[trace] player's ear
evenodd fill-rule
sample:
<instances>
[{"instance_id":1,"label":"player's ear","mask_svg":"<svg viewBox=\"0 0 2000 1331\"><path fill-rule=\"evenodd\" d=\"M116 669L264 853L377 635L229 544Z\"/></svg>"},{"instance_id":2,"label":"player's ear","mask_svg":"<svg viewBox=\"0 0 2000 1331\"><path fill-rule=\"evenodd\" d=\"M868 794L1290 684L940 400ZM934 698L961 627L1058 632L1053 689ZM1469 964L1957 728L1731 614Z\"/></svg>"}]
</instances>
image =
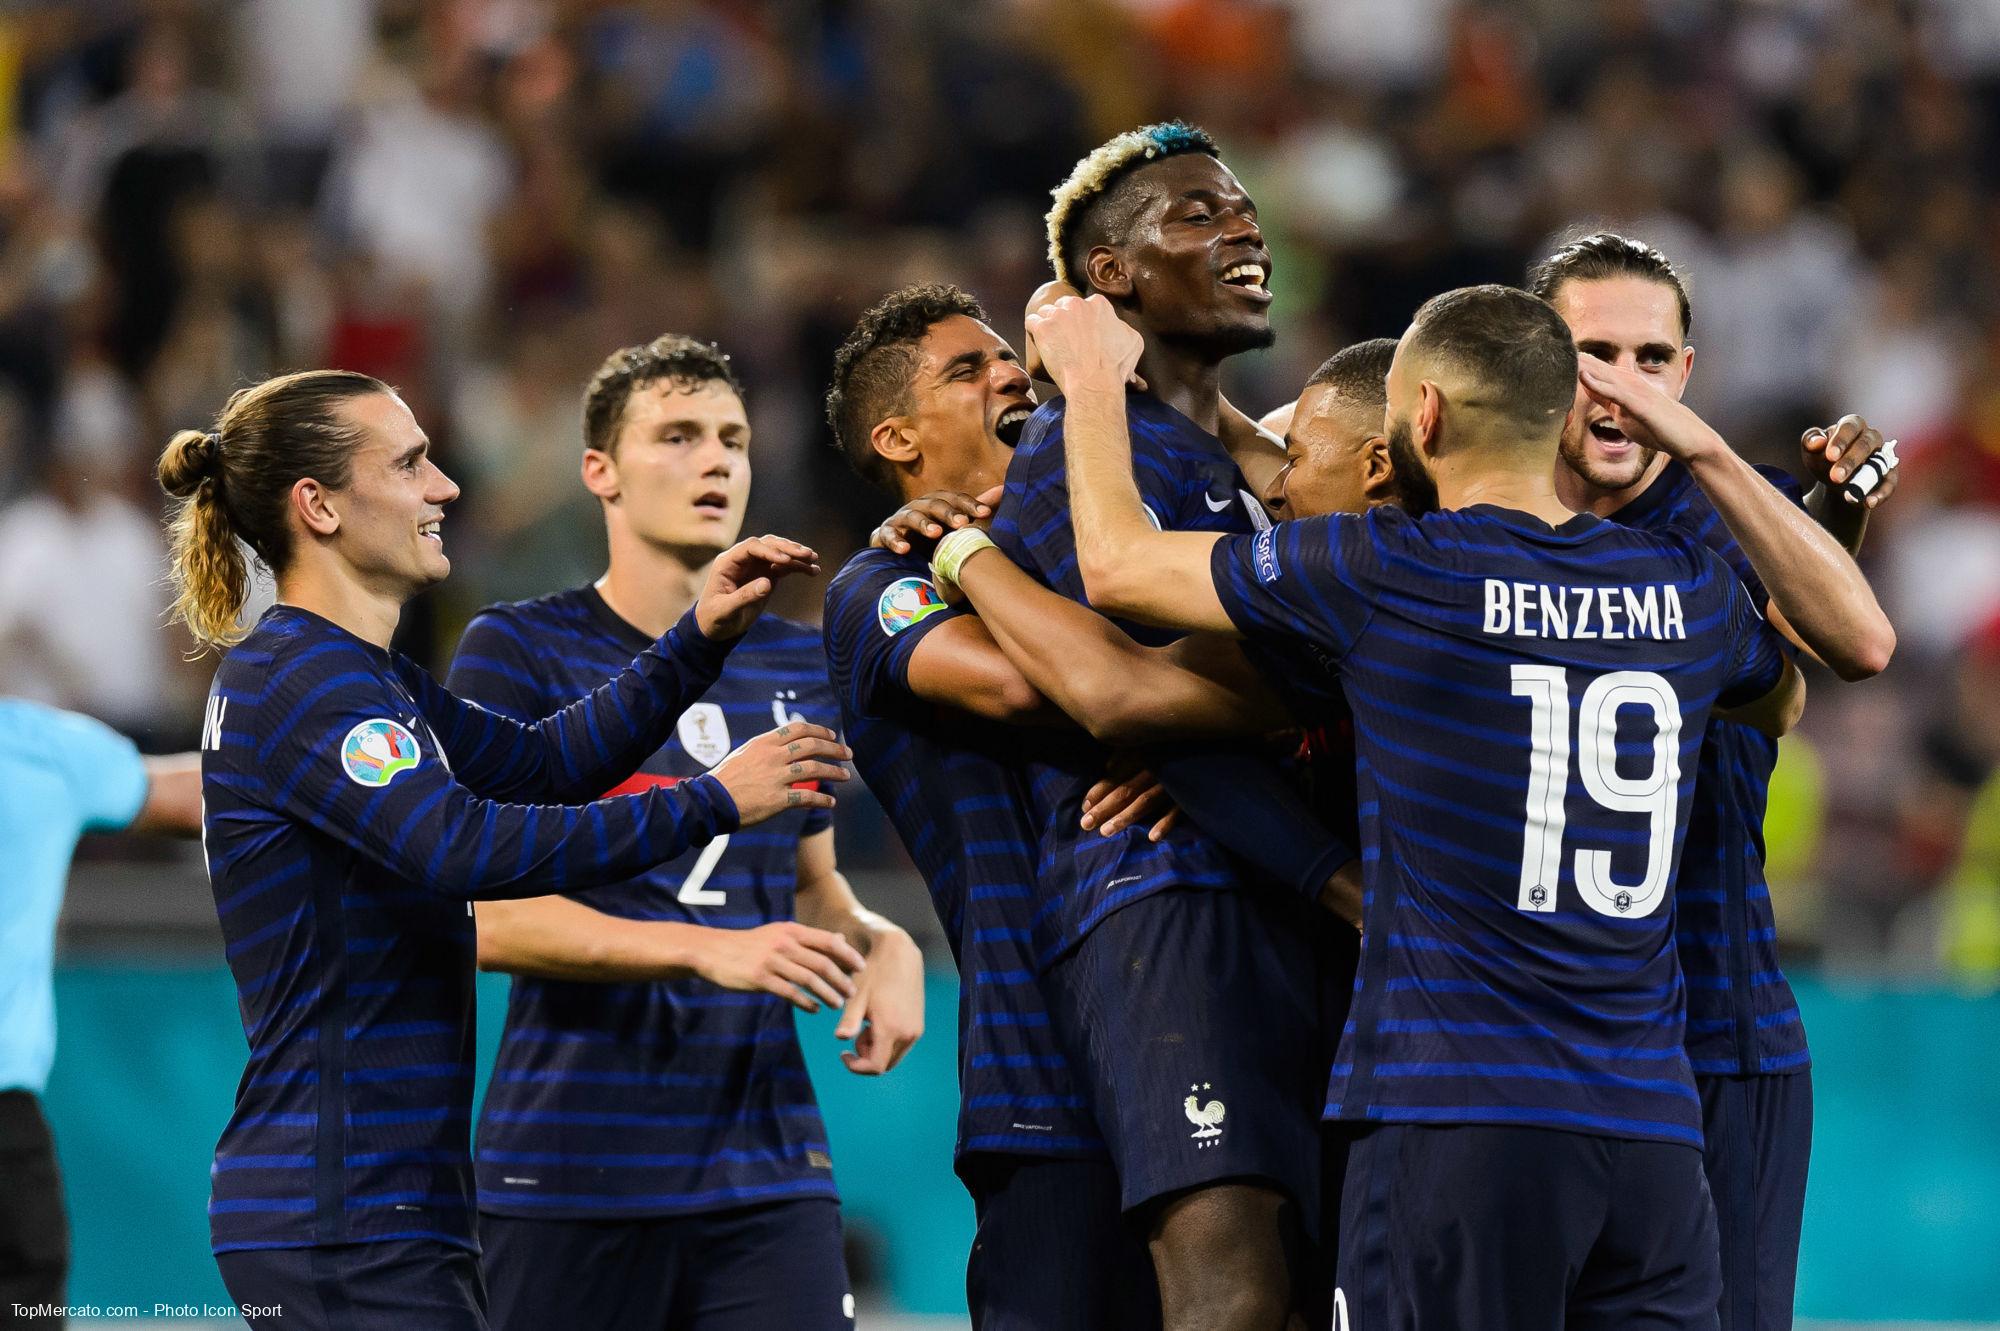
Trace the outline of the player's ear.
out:
<instances>
[{"instance_id":1,"label":"player's ear","mask_svg":"<svg viewBox=\"0 0 2000 1331\"><path fill-rule=\"evenodd\" d=\"M1691 377L1695 354L1695 350L1691 343L1683 347L1681 354L1681 367L1679 387L1674 395L1677 400L1682 396Z\"/></svg>"},{"instance_id":2,"label":"player's ear","mask_svg":"<svg viewBox=\"0 0 2000 1331\"><path fill-rule=\"evenodd\" d=\"M909 428L907 417L895 416L878 423L870 433L870 444L876 453L892 463L907 464L916 460L920 452L913 430Z\"/></svg>"},{"instance_id":3,"label":"player's ear","mask_svg":"<svg viewBox=\"0 0 2000 1331\"><path fill-rule=\"evenodd\" d=\"M1386 436L1378 433L1369 436L1362 445L1360 461L1361 473L1361 489L1364 498L1371 506L1393 500L1396 496L1394 462L1389 449Z\"/></svg>"},{"instance_id":4,"label":"player's ear","mask_svg":"<svg viewBox=\"0 0 2000 1331\"><path fill-rule=\"evenodd\" d=\"M1133 281L1120 255L1107 245L1091 248L1086 257L1084 265L1086 292L1095 291L1115 301L1130 297L1133 291Z\"/></svg>"},{"instance_id":5,"label":"player's ear","mask_svg":"<svg viewBox=\"0 0 2000 1331\"><path fill-rule=\"evenodd\" d=\"M613 455L602 450L587 447L583 453L581 465L581 478L586 489L601 500L614 501L619 498L620 490L616 461Z\"/></svg>"},{"instance_id":6,"label":"player's ear","mask_svg":"<svg viewBox=\"0 0 2000 1331\"><path fill-rule=\"evenodd\" d=\"M1418 449L1428 455L1434 456L1442 419L1443 394L1435 381L1425 379L1420 383L1418 404L1412 420L1412 432Z\"/></svg>"},{"instance_id":7,"label":"player's ear","mask_svg":"<svg viewBox=\"0 0 2000 1331\"><path fill-rule=\"evenodd\" d=\"M339 530L340 516L332 506L330 492L312 477L302 477L294 483L289 496L293 513L310 534L329 538Z\"/></svg>"}]
</instances>

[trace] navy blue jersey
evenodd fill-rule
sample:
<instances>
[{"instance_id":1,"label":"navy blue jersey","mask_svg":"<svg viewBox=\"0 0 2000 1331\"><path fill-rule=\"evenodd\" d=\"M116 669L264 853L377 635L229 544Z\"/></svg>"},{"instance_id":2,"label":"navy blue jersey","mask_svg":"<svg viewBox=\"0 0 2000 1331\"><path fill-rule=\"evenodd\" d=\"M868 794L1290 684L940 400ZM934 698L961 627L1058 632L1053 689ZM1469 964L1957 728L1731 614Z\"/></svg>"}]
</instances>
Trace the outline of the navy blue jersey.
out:
<instances>
[{"instance_id":1,"label":"navy blue jersey","mask_svg":"<svg viewBox=\"0 0 2000 1331\"><path fill-rule=\"evenodd\" d=\"M1805 1034L1794 996L1778 964L1775 923L1765 874L1763 826L1777 742L1756 729L1724 720L1710 720L1699 760L1695 802L1689 818L1681 871L1675 888L1681 960L1688 991L1687 1049L1697 1074L1747 1074L1792 1071L1809 1063ZM1671 460L1653 483L1608 520L1651 531L1672 524L1692 532L1730 565L1760 608L1769 595L1717 512L1685 467ZM1799 484L1782 470L1758 469L1795 503L1804 502Z\"/></svg>"},{"instance_id":2,"label":"navy blue jersey","mask_svg":"<svg viewBox=\"0 0 2000 1331\"><path fill-rule=\"evenodd\" d=\"M1027 768L1031 807L1039 838L1039 902L1033 923L1036 956L1045 965L1073 945L1111 911L1166 888L1234 888L1239 874L1222 847L1189 823L1158 842L1149 841L1147 827L1137 825L1111 838L1079 827L1083 794L1105 774L1109 751L1080 731L1047 735L1036 746ZM1267 519L1218 438L1152 396L1132 393L1126 401L1134 471L1150 520L1163 529L1247 534ZM1059 398L1039 408L1022 432L991 532L997 544L1014 562L1053 590L1088 605L1078 566L1070 514L1064 439L1065 402ZM1119 621L1134 640L1156 646L1175 637L1156 628Z\"/></svg>"},{"instance_id":3,"label":"navy blue jersey","mask_svg":"<svg viewBox=\"0 0 2000 1331\"><path fill-rule=\"evenodd\" d=\"M1083 1156L1103 1149L1078 1082L1051 1031L1029 936L1035 906L1036 836L1019 776L1020 732L916 697L908 685L909 660L924 635L967 610L943 605L923 559L869 548L852 557L828 587L825 620L829 668L856 768L884 807L927 885L960 971L959 1060L961 1095L956 1155L980 1152Z\"/></svg>"},{"instance_id":4,"label":"navy blue jersey","mask_svg":"<svg viewBox=\"0 0 2000 1331\"><path fill-rule=\"evenodd\" d=\"M1642 533L1584 516L1553 529L1526 515L1485 506L1413 519L1397 510L1303 520L1217 543L1210 566L1223 606L1247 637L1309 640L1325 668L1339 673L1354 719L1366 890L1363 952L1353 1008L1329 1086L1329 1117L1415 1122L1525 1124L1700 1145L1700 1107L1683 1047L1684 1004L1669 891L1690 807L1697 749L1712 705L1751 701L1778 682L1785 659L1739 581L1720 559L1683 532Z\"/></svg>"},{"instance_id":5,"label":"navy blue jersey","mask_svg":"<svg viewBox=\"0 0 2000 1331\"><path fill-rule=\"evenodd\" d=\"M468 899L533 896L621 879L737 826L735 803L714 777L576 808L629 773L666 737L682 707L715 680L730 645L704 639L690 616L590 697L528 726L454 697L409 659L365 642L319 616L286 605L272 608L218 667L203 734L204 842L250 1057L214 1161L211 1229L217 1251L428 1237L472 1246L471 1115L475 928Z\"/></svg>"},{"instance_id":6,"label":"navy blue jersey","mask_svg":"<svg viewBox=\"0 0 2000 1331\"><path fill-rule=\"evenodd\" d=\"M728 991L697 977L623 984L514 977L502 1040L476 1135L480 1209L499 1214L575 1219L690 1213L787 1198L835 1195L827 1140L797 1040L792 1005L773 993ZM593 586L489 608L466 627L449 679L454 690L504 714L525 717L546 713L600 685L646 636L612 611ZM790 811L625 879L568 894L594 910L626 918L744 929L793 918L799 839L831 826L829 810ZM837 720L816 631L766 615L753 624L715 682L683 713L671 736L620 789L679 783L704 773L742 741L796 718L833 728Z\"/></svg>"}]
</instances>

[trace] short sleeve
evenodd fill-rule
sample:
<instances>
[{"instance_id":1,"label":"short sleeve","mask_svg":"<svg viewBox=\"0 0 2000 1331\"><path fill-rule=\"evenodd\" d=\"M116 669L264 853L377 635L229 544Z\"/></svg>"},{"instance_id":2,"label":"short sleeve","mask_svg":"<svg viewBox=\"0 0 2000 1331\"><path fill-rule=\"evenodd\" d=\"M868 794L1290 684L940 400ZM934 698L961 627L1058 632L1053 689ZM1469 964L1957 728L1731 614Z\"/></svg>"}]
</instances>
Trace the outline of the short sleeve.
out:
<instances>
[{"instance_id":1,"label":"short sleeve","mask_svg":"<svg viewBox=\"0 0 2000 1331\"><path fill-rule=\"evenodd\" d=\"M1786 641L1763 619L1748 590L1731 576L1720 579L1728 589L1729 605L1727 611L1731 638L1728 670L1719 690L1717 705L1724 707L1743 705L1762 697L1778 685L1789 660Z\"/></svg>"},{"instance_id":2,"label":"short sleeve","mask_svg":"<svg viewBox=\"0 0 2000 1331\"><path fill-rule=\"evenodd\" d=\"M1806 489L1794 475L1784 469L1764 464L1753 464L1753 468L1791 501L1796 506L1803 510L1805 506Z\"/></svg>"},{"instance_id":3,"label":"short sleeve","mask_svg":"<svg viewBox=\"0 0 2000 1331\"><path fill-rule=\"evenodd\" d=\"M133 742L97 720L75 713L45 708L47 732L44 752L58 765L83 827L91 831L117 831L129 826L143 807L149 786L144 761Z\"/></svg>"},{"instance_id":4,"label":"short sleeve","mask_svg":"<svg viewBox=\"0 0 2000 1331\"><path fill-rule=\"evenodd\" d=\"M882 715L908 693L909 660L917 645L941 624L971 612L968 606L948 606L927 573L915 572L911 562L872 549L856 556L829 587L825 607L825 635L829 675L837 702L856 715Z\"/></svg>"},{"instance_id":5,"label":"short sleeve","mask_svg":"<svg viewBox=\"0 0 2000 1331\"><path fill-rule=\"evenodd\" d=\"M1239 631L1252 643L1305 639L1316 659L1334 667L1344 661L1373 615L1373 601L1367 594L1379 562L1374 518L1334 515L1284 522L1257 534L1226 537L1211 552L1211 573L1220 602Z\"/></svg>"}]
</instances>

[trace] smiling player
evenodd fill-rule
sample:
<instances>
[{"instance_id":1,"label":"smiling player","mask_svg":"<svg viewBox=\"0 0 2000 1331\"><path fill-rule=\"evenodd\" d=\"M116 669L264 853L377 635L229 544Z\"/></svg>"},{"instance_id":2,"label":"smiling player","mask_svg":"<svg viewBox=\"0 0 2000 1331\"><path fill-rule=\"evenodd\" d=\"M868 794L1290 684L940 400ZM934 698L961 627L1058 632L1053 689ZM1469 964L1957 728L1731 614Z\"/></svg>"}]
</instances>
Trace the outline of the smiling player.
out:
<instances>
[{"instance_id":1,"label":"smiling player","mask_svg":"<svg viewBox=\"0 0 2000 1331\"><path fill-rule=\"evenodd\" d=\"M1840 503L1831 492L1881 441L1856 418L1807 439L1803 459L1820 484L1809 499L1783 471L1759 468L1772 485L1761 498L1805 507L1829 530L1822 536L1800 515L1788 526L1757 522L1755 513L1721 511L1704 491L1706 476L1673 459L1618 404L1699 434L1706 430L1678 403L1694 365L1687 289L1667 258L1648 244L1599 232L1562 246L1533 269L1529 285L1564 317L1580 349L1601 364L1587 369L1562 440L1557 491L1570 506L1628 526L1693 530L1730 565L1762 610L1849 679L1874 673L1885 664L1895 636L1850 560L1834 544L1857 548L1871 508L1893 489L1893 471L1866 506ZM1780 1331L1790 1327L1812 1128L1810 1059L1803 1023L1778 960L1772 902L1764 878L1763 822L1777 743L1751 727L1718 718L1707 727L1676 895L1680 959L1688 982L1687 1050L1702 1097L1705 1165L1716 1208L1723 1261L1722 1327L1727 1331ZM1778 535L1758 545L1746 521ZM1753 539L1748 551L1731 530L1739 526Z\"/></svg>"},{"instance_id":2,"label":"smiling player","mask_svg":"<svg viewBox=\"0 0 2000 1331\"><path fill-rule=\"evenodd\" d=\"M1058 1034L1086 1062L1087 1088L1118 1171L1128 1214L1150 1239L1168 1327L1277 1326L1304 1295L1304 1235L1317 1219L1318 1160L1311 1086L1317 1003L1314 956L1289 899L1247 883L1218 842L1190 827L1155 842L1135 830L1107 839L1079 827L1081 797L1102 772L1102 749L1074 746L1048 753L1030 769L1043 867L1034 945L1045 970ZM1220 365L1232 355L1272 344L1270 262L1251 201L1204 132L1177 122L1122 133L1084 158L1057 190L1047 225L1056 279L1109 297L1146 343L1137 372L1149 387L1125 401L1147 519L1165 530L1248 534L1269 519L1221 441ZM1067 408L1060 399L1038 409L1018 445L991 536L1016 564L1073 601L1086 602L1071 530L1063 443ZM1177 635L1132 625L1131 638L1161 646Z\"/></svg>"}]
</instances>

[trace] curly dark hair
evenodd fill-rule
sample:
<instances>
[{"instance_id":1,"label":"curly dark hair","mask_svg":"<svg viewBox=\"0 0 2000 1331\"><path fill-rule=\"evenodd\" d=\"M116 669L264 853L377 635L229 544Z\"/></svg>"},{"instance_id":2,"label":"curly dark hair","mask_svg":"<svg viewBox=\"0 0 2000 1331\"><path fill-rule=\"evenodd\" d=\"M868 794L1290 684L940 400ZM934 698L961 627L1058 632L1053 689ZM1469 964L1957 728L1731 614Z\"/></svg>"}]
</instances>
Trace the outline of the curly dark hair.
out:
<instances>
[{"instance_id":1,"label":"curly dark hair","mask_svg":"<svg viewBox=\"0 0 2000 1331\"><path fill-rule=\"evenodd\" d=\"M678 389L691 391L709 383L723 383L741 399L746 395L728 356L714 344L679 334L665 334L645 344L623 348L611 354L600 365L587 386L582 409L585 447L609 453L615 452L625 407L633 391L667 379Z\"/></svg>"},{"instance_id":2,"label":"curly dark hair","mask_svg":"<svg viewBox=\"0 0 2000 1331\"><path fill-rule=\"evenodd\" d=\"M1529 269L1527 290L1552 304L1564 282L1587 281L1629 275L1669 286L1676 296L1683 341L1691 331L1691 305L1684 277L1660 250L1642 241L1605 230L1571 238Z\"/></svg>"},{"instance_id":3,"label":"curly dark hair","mask_svg":"<svg viewBox=\"0 0 2000 1331\"><path fill-rule=\"evenodd\" d=\"M872 446L869 435L886 418L908 409L911 384L919 363L918 347L931 328L946 319L960 314L986 323L989 315L974 297L949 284L920 284L894 291L865 312L835 354L832 382L825 397L825 412L836 444L856 472L871 483L893 492L897 489L893 470Z\"/></svg>"}]
</instances>

